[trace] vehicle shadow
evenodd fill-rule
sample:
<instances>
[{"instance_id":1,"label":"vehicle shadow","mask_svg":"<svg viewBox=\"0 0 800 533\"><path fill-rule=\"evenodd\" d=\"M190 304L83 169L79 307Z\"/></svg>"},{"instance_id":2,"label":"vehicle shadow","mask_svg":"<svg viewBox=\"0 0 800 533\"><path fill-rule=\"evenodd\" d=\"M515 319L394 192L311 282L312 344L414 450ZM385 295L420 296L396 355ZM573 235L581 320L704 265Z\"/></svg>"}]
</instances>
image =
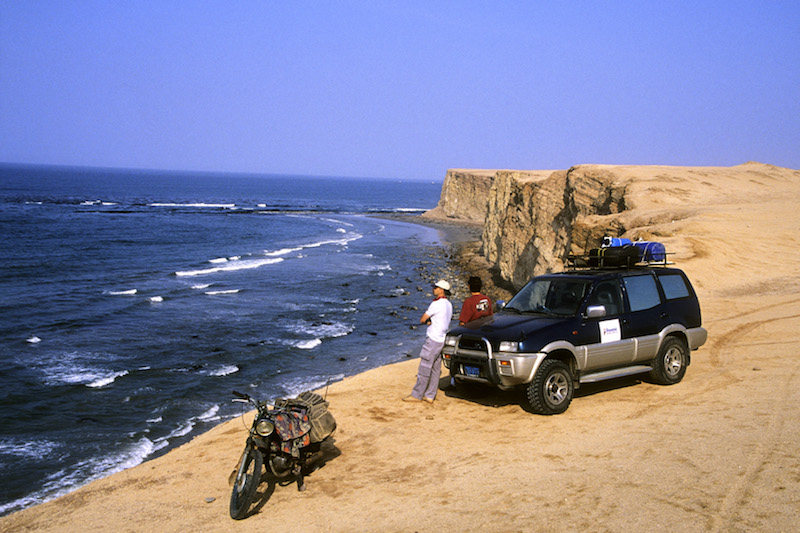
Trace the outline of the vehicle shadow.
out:
<instances>
[{"instance_id":1,"label":"vehicle shadow","mask_svg":"<svg viewBox=\"0 0 800 533\"><path fill-rule=\"evenodd\" d=\"M489 386L478 383L464 383L456 385L451 384L449 375L439 379L439 388L446 396L472 402L481 405L489 407L501 407L518 404L524 401L524 391L520 389L505 391Z\"/></svg>"},{"instance_id":2,"label":"vehicle shadow","mask_svg":"<svg viewBox=\"0 0 800 533\"><path fill-rule=\"evenodd\" d=\"M305 490L305 478L309 476L315 471L325 466L327 462L341 455L341 450L335 446L335 439L329 435L320 445L320 450L307 461L300 476L291 476L284 478L278 478L269 470L269 466L265 465L254 500L254 507L247 513L246 518L259 513L262 508L266 505L278 487L297 486L298 490Z\"/></svg>"},{"instance_id":3,"label":"vehicle shadow","mask_svg":"<svg viewBox=\"0 0 800 533\"><path fill-rule=\"evenodd\" d=\"M446 396L464 400L488 407L502 407L510 405L517 405L525 411L536 415L527 400L525 388L521 387L506 391L477 383L465 383L452 386L449 375L440 379L439 388ZM583 384L574 391L573 399L588 397L598 393L630 387L638 385L646 381L642 376L627 376L599 382Z\"/></svg>"}]
</instances>

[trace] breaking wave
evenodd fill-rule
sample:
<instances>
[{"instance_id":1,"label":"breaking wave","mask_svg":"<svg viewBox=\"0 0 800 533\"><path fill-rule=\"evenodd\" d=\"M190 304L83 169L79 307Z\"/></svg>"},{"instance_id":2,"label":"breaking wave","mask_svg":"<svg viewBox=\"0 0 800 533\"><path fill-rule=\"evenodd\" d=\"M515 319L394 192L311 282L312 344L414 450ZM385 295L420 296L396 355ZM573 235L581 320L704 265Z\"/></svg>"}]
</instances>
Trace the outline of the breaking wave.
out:
<instances>
[{"instance_id":1,"label":"breaking wave","mask_svg":"<svg viewBox=\"0 0 800 533\"><path fill-rule=\"evenodd\" d=\"M127 290L110 290L104 291L104 294L108 295L117 296L124 295L124 296L137 294L137 289L131 289Z\"/></svg>"},{"instance_id":2,"label":"breaking wave","mask_svg":"<svg viewBox=\"0 0 800 533\"><path fill-rule=\"evenodd\" d=\"M257 268L267 265L274 264L284 260L281 258L271 258L267 259L239 260L226 262L223 266L219 266L210 268L185 271L179 271L175 272L176 277L206 275L221 272L229 272L233 271Z\"/></svg>"}]
</instances>

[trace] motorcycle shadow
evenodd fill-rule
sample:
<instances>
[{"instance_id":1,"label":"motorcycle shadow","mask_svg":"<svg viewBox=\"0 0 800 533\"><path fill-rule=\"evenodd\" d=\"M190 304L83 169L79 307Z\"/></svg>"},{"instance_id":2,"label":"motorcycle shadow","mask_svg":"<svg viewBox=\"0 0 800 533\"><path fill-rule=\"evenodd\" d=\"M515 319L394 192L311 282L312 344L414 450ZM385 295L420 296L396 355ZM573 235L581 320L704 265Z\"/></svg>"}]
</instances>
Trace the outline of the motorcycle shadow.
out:
<instances>
[{"instance_id":1,"label":"motorcycle shadow","mask_svg":"<svg viewBox=\"0 0 800 533\"><path fill-rule=\"evenodd\" d=\"M336 447L334 438L330 436L320 443L320 450L307 460L299 476L290 476L283 478L278 478L266 466L262 472L254 500L255 506L247 513L247 517L257 514L268 502L278 487L286 487L295 484L300 492L306 489L305 478L321 468L329 461L341 455L341 450Z\"/></svg>"}]
</instances>

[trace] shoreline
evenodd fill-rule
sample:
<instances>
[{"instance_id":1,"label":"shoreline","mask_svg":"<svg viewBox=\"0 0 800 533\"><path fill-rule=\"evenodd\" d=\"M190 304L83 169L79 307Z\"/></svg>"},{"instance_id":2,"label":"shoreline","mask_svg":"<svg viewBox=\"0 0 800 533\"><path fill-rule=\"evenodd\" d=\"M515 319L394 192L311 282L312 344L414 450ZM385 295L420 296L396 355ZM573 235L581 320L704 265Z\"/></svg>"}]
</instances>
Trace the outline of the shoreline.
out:
<instances>
[{"instance_id":1,"label":"shoreline","mask_svg":"<svg viewBox=\"0 0 800 533\"><path fill-rule=\"evenodd\" d=\"M387 213L379 215L370 215L376 218L411 223L436 229L441 233L442 237L443 245L456 245L480 240L482 229L481 225L454 221L423 218L423 215L396 213Z\"/></svg>"},{"instance_id":2,"label":"shoreline","mask_svg":"<svg viewBox=\"0 0 800 533\"><path fill-rule=\"evenodd\" d=\"M448 255L447 260L454 279L450 280L454 288L452 296L456 300L462 300L469 296L466 281L469 276L480 276L483 283L483 292L494 302L501 300L508 301L514 293L513 288L499 278L481 254L481 235L483 230L482 225L465 220L445 220L438 218L424 218L420 215L392 214L376 217L421 225L438 230L442 236L442 246Z\"/></svg>"}]
</instances>

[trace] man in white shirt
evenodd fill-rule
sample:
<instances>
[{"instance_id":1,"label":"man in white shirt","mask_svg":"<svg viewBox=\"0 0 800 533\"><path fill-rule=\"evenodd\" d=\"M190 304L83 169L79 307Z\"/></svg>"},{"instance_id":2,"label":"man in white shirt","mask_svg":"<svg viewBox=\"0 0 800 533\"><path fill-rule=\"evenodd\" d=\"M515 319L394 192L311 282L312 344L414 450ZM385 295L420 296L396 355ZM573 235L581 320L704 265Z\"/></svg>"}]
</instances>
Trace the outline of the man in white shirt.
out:
<instances>
[{"instance_id":1,"label":"man in white shirt","mask_svg":"<svg viewBox=\"0 0 800 533\"><path fill-rule=\"evenodd\" d=\"M439 280L433 287L434 299L420 319L420 324L429 324L426 333L426 338L420 353L420 361L416 383L410 396L403 398L404 401L415 402L424 401L432 404L438 390L441 367L441 353L453 313L452 303L447 298L450 293L451 286L446 280Z\"/></svg>"}]
</instances>

